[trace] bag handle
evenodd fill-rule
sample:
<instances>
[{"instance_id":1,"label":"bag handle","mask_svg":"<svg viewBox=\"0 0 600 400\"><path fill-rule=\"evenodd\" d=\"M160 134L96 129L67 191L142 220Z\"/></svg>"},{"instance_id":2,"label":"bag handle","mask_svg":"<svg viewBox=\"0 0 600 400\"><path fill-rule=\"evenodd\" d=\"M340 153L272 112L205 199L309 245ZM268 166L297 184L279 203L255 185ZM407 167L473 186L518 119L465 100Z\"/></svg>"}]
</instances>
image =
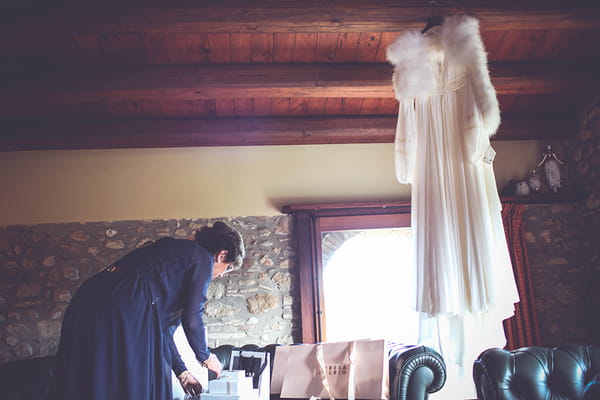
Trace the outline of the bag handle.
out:
<instances>
[{"instance_id":1,"label":"bag handle","mask_svg":"<svg viewBox=\"0 0 600 400\"><path fill-rule=\"evenodd\" d=\"M355 400L355 392L356 388L355 375L355 343L353 340L350 344L350 350L349 359L350 363L349 370L349 377L348 396L348 400Z\"/></svg>"},{"instance_id":2,"label":"bag handle","mask_svg":"<svg viewBox=\"0 0 600 400\"><path fill-rule=\"evenodd\" d=\"M349 342L349 362L350 362L348 374L348 400L355 400L355 342ZM323 346L322 344L317 344L316 349L316 356L321 372L323 386L328 395L331 400L335 400L330 388L324 355ZM314 400L312 395L310 400Z\"/></svg>"},{"instance_id":3,"label":"bag handle","mask_svg":"<svg viewBox=\"0 0 600 400\"><path fill-rule=\"evenodd\" d=\"M331 400L335 400L331 392L327 374L324 357L323 349L323 345L319 343L316 347L316 357L320 368L323 387L324 387ZM312 400L312 396L311 399Z\"/></svg>"}]
</instances>

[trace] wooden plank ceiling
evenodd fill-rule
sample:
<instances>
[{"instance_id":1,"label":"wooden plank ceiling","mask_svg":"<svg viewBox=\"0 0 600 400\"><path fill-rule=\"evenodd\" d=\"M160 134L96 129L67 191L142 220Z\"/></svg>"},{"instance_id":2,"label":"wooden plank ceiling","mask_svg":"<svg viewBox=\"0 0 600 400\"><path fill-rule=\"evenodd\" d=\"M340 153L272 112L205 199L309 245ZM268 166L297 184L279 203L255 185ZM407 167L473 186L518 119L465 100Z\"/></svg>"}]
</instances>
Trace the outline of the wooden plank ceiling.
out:
<instances>
[{"instance_id":1,"label":"wooden plank ceiling","mask_svg":"<svg viewBox=\"0 0 600 400\"><path fill-rule=\"evenodd\" d=\"M0 93L0 151L64 149L340 143L380 143L393 141L397 107L391 84L392 67L385 60L386 46L406 29L421 29L432 15L446 16L464 11L480 18L482 35L488 54L493 84L497 90L504 119L496 139L559 139L575 134L577 104L598 91L600 76L600 6L590 3L539 1L393 1L389 0L351 1L197 1L177 0L132 4L94 0L86 2L23 0L17 4L0 6L0 50L2 79Z\"/></svg>"}]
</instances>

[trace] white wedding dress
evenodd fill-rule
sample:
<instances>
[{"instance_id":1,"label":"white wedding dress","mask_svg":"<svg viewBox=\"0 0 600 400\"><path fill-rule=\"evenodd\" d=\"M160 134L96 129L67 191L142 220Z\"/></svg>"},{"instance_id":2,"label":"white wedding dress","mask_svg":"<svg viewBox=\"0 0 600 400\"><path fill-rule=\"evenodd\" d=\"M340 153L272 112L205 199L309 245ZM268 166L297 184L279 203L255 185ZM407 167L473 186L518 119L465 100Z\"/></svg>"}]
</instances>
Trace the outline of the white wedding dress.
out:
<instances>
[{"instance_id":1,"label":"white wedding dress","mask_svg":"<svg viewBox=\"0 0 600 400\"><path fill-rule=\"evenodd\" d=\"M423 35L419 32L405 32L387 50L388 59L395 67L393 81L399 109L395 148L396 175L400 183L412 183L412 227L414 231L417 280L416 308L423 317L420 331L421 341L439 348L446 360L470 368L478 353L487 347L501 347L506 344L501 320L513 315L518 297L502 223L501 208L492 165L494 153L488 138L494 134L501 120L495 91L490 81L485 51L479 33L478 20L469 16L460 15L446 18L442 26L435 27Z\"/></svg>"}]
</instances>

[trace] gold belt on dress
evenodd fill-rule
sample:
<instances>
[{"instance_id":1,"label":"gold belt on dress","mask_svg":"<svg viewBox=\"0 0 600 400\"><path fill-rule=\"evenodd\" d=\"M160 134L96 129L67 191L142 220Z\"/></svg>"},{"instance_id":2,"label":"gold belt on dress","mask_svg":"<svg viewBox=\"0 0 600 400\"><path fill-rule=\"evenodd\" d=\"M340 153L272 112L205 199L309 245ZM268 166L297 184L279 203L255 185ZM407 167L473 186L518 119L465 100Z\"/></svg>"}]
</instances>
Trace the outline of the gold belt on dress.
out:
<instances>
[{"instance_id":1,"label":"gold belt on dress","mask_svg":"<svg viewBox=\"0 0 600 400\"><path fill-rule=\"evenodd\" d=\"M120 269L121 268L115 265L111 265L104 270L107 272L118 272Z\"/></svg>"}]
</instances>

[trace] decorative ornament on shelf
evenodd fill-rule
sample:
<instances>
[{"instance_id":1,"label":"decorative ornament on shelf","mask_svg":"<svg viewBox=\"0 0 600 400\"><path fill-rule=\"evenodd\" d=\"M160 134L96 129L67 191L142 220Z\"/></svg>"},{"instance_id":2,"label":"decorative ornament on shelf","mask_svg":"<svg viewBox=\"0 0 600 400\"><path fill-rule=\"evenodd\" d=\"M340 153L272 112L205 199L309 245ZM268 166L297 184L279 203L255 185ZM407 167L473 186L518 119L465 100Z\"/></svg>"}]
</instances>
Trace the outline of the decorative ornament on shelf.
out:
<instances>
[{"instance_id":1,"label":"decorative ornament on shelf","mask_svg":"<svg viewBox=\"0 0 600 400\"><path fill-rule=\"evenodd\" d=\"M542 189L542 183L541 178L538 174L536 170L537 169L533 169L529 175L527 179L527 182L530 189L532 193L539 193Z\"/></svg>"},{"instance_id":2,"label":"decorative ornament on shelf","mask_svg":"<svg viewBox=\"0 0 600 400\"><path fill-rule=\"evenodd\" d=\"M562 184L561 179L561 166L564 165L564 162L560 161L557 157L553 150L551 145L548 145L543 155L542 159L538 165L538 167L544 165L545 177L549 187L552 191L556 193Z\"/></svg>"},{"instance_id":3,"label":"decorative ornament on shelf","mask_svg":"<svg viewBox=\"0 0 600 400\"><path fill-rule=\"evenodd\" d=\"M520 196L528 196L530 193L530 189L527 182L524 180L523 180L516 182L515 195Z\"/></svg>"}]
</instances>

